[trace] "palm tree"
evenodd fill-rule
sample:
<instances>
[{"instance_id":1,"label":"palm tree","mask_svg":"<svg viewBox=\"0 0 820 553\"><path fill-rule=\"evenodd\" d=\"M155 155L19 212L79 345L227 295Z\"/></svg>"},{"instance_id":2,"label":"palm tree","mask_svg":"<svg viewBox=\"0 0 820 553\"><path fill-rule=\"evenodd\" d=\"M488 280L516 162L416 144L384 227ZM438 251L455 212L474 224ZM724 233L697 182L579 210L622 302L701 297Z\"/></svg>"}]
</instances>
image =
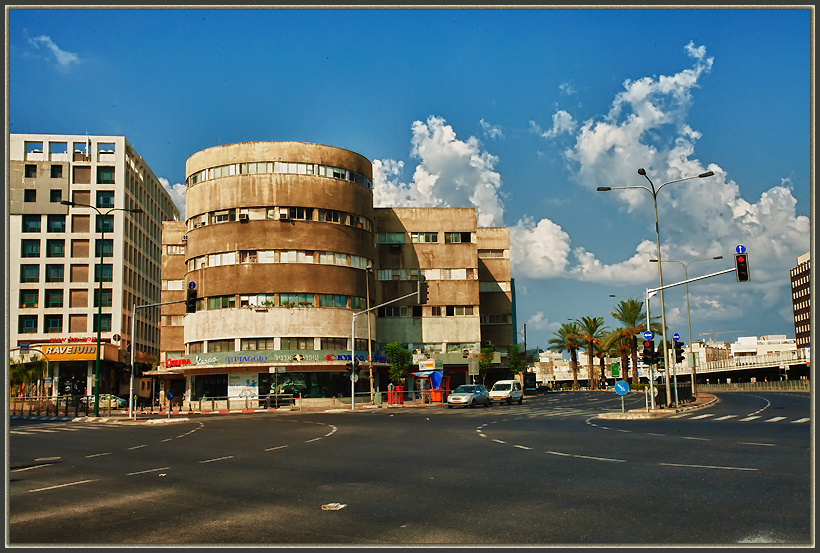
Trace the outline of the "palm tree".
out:
<instances>
[{"instance_id":1,"label":"palm tree","mask_svg":"<svg viewBox=\"0 0 820 553\"><path fill-rule=\"evenodd\" d=\"M577 351L581 346L580 340L578 334L579 330L576 322L570 323L563 323L558 332L554 333L554 337L548 341L548 348L552 351L561 353L566 352L570 353L571 366L573 373L573 390L578 390L578 372Z\"/></svg>"},{"instance_id":2,"label":"palm tree","mask_svg":"<svg viewBox=\"0 0 820 553\"><path fill-rule=\"evenodd\" d=\"M609 314L623 325L622 329L626 335L630 336L630 353L632 369L631 384L634 385L638 382L637 359L637 336L646 330L646 313L644 309L644 302L633 299L621 300ZM659 317L651 317L650 324L650 328L654 331L662 331L659 323L655 322ZM626 367L623 375L626 376Z\"/></svg>"},{"instance_id":3,"label":"palm tree","mask_svg":"<svg viewBox=\"0 0 820 553\"><path fill-rule=\"evenodd\" d=\"M596 390L594 372L594 349L596 344L600 343L604 333L604 319L601 317L583 317L576 322L579 328L579 334L581 341L585 343L587 347L587 351L589 367L589 380L591 389Z\"/></svg>"},{"instance_id":4,"label":"palm tree","mask_svg":"<svg viewBox=\"0 0 820 553\"><path fill-rule=\"evenodd\" d=\"M631 343L632 336L627 333L624 329L620 328L611 332L604 338L603 347L612 354L617 354L620 358L621 372L620 379L627 380L628 376L628 357L630 353Z\"/></svg>"}]
</instances>

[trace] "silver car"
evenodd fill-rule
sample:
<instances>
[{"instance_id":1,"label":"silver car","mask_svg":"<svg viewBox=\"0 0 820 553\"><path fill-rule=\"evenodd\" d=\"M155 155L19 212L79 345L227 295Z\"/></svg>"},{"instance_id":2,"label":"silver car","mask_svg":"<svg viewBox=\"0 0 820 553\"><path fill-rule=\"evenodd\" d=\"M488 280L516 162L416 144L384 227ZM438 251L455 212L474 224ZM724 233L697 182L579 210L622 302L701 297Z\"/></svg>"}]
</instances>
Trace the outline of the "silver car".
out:
<instances>
[{"instance_id":1,"label":"silver car","mask_svg":"<svg viewBox=\"0 0 820 553\"><path fill-rule=\"evenodd\" d=\"M452 408L456 406L469 407L471 408L478 404L486 406L490 406L489 392L483 385L460 385L448 395L447 400L448 408Z\"/></svg>"}]
</instances>

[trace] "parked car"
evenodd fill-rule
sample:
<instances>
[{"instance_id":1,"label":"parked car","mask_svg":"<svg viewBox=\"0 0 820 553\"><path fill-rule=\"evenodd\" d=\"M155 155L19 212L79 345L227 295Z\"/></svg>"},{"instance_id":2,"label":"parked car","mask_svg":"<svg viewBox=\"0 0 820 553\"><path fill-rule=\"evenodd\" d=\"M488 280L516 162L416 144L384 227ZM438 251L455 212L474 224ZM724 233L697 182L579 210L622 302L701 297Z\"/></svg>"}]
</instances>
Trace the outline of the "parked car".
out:
<instances>
[{"instance_id":1,"label":"parked car","mask_svg":"<svg viewBox=\"0 0 820 553\"><path fill-rule=\"evenodd\" d=\"M118 409L125 408L128 402L124 399L110 394L99 394L99 408L107 408ZM93 407L94 401L94 395L83 398L84 402L88 403L89 407Z\"/></svg>"},{"instance_id":2,"label":"parked car","mask_svg":"<svg viewBox=\"0 0 820 553\"><path fill-rule=\"evenodd\" d=\"M500 380L495 383L490 391L489 396L491 403L506 403L509 405L516 401L520 405L523 401L523 394L521 384L515 380Z\"/></svg>"},{"instance_id":3,"label":"parked car","mask_svg":"<svg viewBox=\"0 0 820 553\"><path fill-rule=\"evenodd\" d=\"M490 406L489 394L488 390L482 385L460 385L448 395L447 400L448 408L452 408L456 406L473 407L478 404L486 406Z\"/></svg>"}]
</instances>

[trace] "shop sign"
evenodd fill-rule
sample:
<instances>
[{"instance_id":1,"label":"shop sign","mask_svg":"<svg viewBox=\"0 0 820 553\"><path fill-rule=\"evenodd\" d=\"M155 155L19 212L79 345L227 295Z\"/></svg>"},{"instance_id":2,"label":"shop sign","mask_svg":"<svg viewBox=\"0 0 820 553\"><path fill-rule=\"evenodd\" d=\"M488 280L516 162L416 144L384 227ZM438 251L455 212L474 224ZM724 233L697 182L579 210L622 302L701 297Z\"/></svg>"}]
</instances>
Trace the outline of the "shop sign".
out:
<instances>
[{"instance_id":1,"label":"shop sign","mask_svg":"<svg viewBox=\"0 0 820 553\"><path fill-rule=\"evenodd\" d=\"M49 340L49 343L60 343L91 342L97 342L96 337L64 337L60 338L58 337L54 337Z\"/></svg>"},{"instance_id":2,"label":"shop sign","mask_svg":"<svg viewBox=\"0 0 820 553\"><path fill-rule=\"evenodd\" d=\"M253 398L258 395L258 384L257 379L254 374L246 373L235 373L231 374L228 374L228 397L244 397Z\"/></svg>"},{"instance_id":3,"label":"shop sign","mask_svg":"<svg viewBox=\"0 0 820 553\"><path fill-rule=\"evenodd\" d=\"M57 360L88 360L96 358L97 348L96 344L88 345L58 346L43 346L44 353L50 361Z\"/></svg>"}]
</instances>

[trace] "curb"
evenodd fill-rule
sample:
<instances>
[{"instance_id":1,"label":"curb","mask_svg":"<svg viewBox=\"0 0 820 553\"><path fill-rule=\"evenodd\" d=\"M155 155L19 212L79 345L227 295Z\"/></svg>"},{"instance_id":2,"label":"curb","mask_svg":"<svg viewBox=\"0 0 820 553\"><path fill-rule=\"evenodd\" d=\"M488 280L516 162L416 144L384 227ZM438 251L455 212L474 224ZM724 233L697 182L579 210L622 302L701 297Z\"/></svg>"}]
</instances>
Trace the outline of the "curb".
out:
<instances>
[{"instance_id":1,"label":"curb","mask_svg":"<svg viewBox=\"0 0 820 553\"><path fill-rule=\"evenodd\" d=\"M611 420L642 420L662 418L679 413L701 409L719 401L715 395L705 393L701 395L705 395L711 396L711 399L703 403L697 403L683 407L679 407L672 410L657 410L648 412L644 410L639 410L626 413L611 412L598 414L596 418Z\"/></svg>"}]
</instances>

